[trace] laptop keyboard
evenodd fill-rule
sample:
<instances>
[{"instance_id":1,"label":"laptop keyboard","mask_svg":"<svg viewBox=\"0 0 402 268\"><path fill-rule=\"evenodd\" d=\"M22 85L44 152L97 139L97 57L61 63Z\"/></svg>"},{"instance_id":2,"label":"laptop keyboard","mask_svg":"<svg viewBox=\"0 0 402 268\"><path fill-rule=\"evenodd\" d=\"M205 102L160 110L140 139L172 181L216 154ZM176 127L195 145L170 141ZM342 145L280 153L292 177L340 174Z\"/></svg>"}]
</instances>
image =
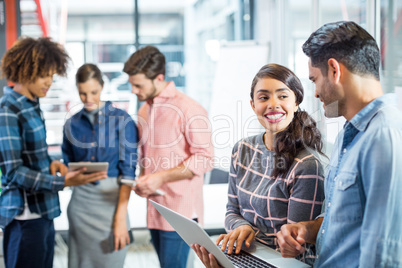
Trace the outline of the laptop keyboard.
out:
<instances>
[{"instance_id":1,"label":"laptop keyboard","mask_svg":"<svg viewBox=\"0 0 402 268\"><path fill-rule=\"evenodd\" d=\"M244 268L277 268L277 267L266 262L253 255L250 254L245 251L241 250L239 254L227 254L227 248L226 250L222 252L225 254L234 265L235 267Z\"/></svg>"}]
</instances>

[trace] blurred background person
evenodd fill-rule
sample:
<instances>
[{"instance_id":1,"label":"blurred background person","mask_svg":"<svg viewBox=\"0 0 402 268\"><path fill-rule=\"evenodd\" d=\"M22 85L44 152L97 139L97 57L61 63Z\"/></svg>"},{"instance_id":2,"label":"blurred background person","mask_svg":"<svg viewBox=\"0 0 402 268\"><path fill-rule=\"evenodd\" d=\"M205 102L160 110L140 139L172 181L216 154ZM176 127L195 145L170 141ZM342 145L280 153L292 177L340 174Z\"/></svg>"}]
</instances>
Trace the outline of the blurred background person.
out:
<instances>
[{"instance_id":1,"label":"blurred background person","mask_svg":"<svg viewBox=\"0 0 402 268\"><path fill-rule=\"evenodd\" d=\"M63 47L47 38L23 38L16 42L3 56L1 66L2 75L15 85L4 89L5 94L0 100L0 162L2 191L0 197L0 226L4 232L3 250L6 267L53 267L55 235L53 219L61 214L58 193L66 186L78 185L105 178L106 172L100 172L88 175L82 175L83 169L72 172L67 172L67 167L57 160L52 161L48 153L45 124L39 104L39 98L45 97L53 81L54 74L65 75L69 58Z\"/></svg>"},{"instance_id":2,"label":"blurred background person","mask_svg":"<svg viewBox=\"0 0 402 268\"><path fill-rule=\"evenodd\" d=\"M130 242L129 231L130 225L127 213L127 206L132 187L119 184L119 179L135 180L138 135L137 128L133 120L125 111L115 108L110 101L104 102L100 98L104 83L101 72L95 64L83 64L76 73L76 83L81 101L84 105L83 109L66 121L63 138L62 150L65 163L85 161L96 162L109 162L108 178L102 181L74 187L68 209L69 231L68 248L69 246L68 266L72 268L81 267L123 267L124 261L127 251L127 246Z\"/></svg>"},{"instance_id":3,"label":"blurred background person","mask_svg":"<svg viewBox=\"0 0 402 268\"><path fill-rule=\"evenodd\" d=\"M156 47L146 46L133 54L125 63L124 70L129 76L129 81L132 87L132 92L137 95L138 101L146 101L138 113L141 155L140 163L141 171L137 186L133 189L138 195L151 199L203 224L203 193L204 173L212 168L213 147L211 143L211 131L206 110L194 100L177 90L173 81L165 81L165 57ZM152 205L147 203L147 226L151 233L152 241L158 255L161 267L186 267L189 250L189 247ZM153 195L158 188L164 191L165 195Z\"/></svg>"}]
</instances>

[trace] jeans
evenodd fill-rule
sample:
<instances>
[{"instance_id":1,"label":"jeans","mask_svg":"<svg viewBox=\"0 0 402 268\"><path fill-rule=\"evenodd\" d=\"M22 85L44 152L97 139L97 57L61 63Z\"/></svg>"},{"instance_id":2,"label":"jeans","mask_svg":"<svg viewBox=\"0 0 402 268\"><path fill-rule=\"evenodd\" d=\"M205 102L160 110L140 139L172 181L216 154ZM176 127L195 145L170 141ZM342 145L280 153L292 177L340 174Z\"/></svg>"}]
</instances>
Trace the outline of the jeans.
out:
<instances>
[{"instance_id":1,"label":"jeans","mask_svg":"<svg viewBox=\"0 0 402 268\"><path fill-rule=\"evenodd\" d=\"M8 268L15 268L19 267L28 268L51 268L53 265L55 238L55 233L53 221L51 220L40 218L41 219L25 220L14 220L4 228L4 239L3 243L5 267Z\"/></svg>"},{"instance_id":2,"label":"jeans","mask_svg":"<svg viewBox=\"0 0 402 268\"><path fill-rule=\"evenodd\" d=\"M190 248L178 234L174 231L165 231L153 229L150 229L152 240L154 246L156 251L162 268L185 268L186 266L187 260L189 253Z\"/></svg>"}]
</instances>

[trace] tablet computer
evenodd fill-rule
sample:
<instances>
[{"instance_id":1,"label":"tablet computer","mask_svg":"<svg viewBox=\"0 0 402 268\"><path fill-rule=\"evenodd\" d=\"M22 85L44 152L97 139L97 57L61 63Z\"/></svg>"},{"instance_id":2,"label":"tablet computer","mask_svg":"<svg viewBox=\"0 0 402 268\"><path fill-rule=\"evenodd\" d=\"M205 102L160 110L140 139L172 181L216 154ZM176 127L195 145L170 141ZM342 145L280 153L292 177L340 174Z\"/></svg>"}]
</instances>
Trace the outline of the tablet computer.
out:
<instances>
[{"instance_id":1,"label":"tablet computer","mask_svg":"<svg viewBox=\"0 0 402 268\"><path fill-rule=\"evenodd\" d=\"M70 162L68 165L69 171L74 171L80 169L84 167L86 168L86 171L83 173L85 174L98 172L103 171L108 171L108 162Z\"/></svg>"}]
</instances>

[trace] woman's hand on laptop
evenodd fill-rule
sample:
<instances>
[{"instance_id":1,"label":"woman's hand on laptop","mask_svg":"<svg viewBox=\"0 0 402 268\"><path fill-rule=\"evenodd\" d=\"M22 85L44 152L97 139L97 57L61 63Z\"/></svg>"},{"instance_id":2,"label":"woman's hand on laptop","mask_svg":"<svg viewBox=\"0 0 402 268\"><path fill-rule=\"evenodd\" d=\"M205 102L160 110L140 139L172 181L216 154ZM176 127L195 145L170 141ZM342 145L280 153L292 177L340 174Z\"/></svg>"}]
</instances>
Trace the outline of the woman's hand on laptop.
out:
<instances>
[{"instance_id":1,"label":"woman's hand on laptop","mask_svg":"<svg viewBox=\"0 0 402 268\"><path fill-rule=\"evenodd\" d=\"M199 258L205 266L207 268L218 268L223 267L219 265L215 257L210 253L203 247L197 244L192 244L191 247L196 253Z\"/></svg>"},{"instance_id":2,"label":"woman's hand on laptop","mask_svg":"<svg viewBox=\"0 0 402 268\"><path fill-rule=\"evenodd\" d=\"M244 242L247 247L249 247L253 241L255 237L255 232L250 225L241 225L233 230L229 233L225 235L225 234L220 235L217 240L216 242L217 246L222 240L221 249L223 252L228 246L227 253L232 255L235 242L236 242L236 247L235 254L236 254L240 253L241 247L243 243Z\"/></svg>"}]
</instances>

